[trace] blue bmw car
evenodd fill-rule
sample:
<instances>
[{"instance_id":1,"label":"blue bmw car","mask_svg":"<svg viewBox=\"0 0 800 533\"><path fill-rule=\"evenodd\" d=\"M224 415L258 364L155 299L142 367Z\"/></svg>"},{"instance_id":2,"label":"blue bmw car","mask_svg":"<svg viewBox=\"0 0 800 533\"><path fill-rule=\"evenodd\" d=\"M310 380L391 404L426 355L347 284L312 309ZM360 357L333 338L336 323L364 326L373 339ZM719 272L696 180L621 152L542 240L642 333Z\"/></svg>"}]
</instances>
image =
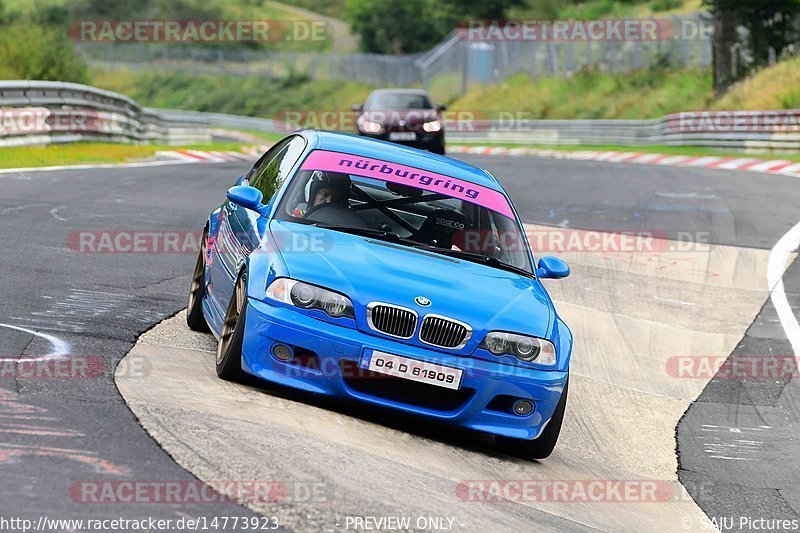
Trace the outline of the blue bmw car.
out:
<instances>
[{"instance_id":1,"label":"blue bmw car","mask_svg":"<svg viewBox=\"0 0 800 533\"><path fill-rule=\"evenodd\" d=\"M488 172L450 158L363 137L319 131L299 131L274 144L227 193L227 201L209 216L191 285L187 314L190 329L211 332L219 339L215 370L222 379L240 381L249 376L315 394L347 399L492 434L505 450L531 458L546 458L552 451L560 433L567 397L572 334L558 315L541 279L567 277L569 266L553 256L535 260L514 207L501 185Z\"/></svg>"}]
</instances>

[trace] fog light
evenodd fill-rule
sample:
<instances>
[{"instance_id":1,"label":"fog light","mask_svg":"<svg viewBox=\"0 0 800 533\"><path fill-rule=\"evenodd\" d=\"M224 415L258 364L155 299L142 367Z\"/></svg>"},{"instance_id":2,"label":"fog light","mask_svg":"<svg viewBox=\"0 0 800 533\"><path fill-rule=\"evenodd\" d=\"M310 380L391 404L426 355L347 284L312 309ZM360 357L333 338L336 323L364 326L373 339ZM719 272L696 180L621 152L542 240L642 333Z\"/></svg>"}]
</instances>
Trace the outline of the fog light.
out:
<instances>
[{"instance_id":1,"label":"fog light","mask_svg":"<svg viewBox=\"0 0 800 533\"><path fill-rule=\"evenodd\" d=\"M282 361L287 361L293 357L293 353L292 349L288 346L283 344L277 344L273 346L272 351L273 355L278 359Z\"/></svg>"},{"instance_id":2,"label":"fog light","mask_svg":"<svg viewBox=\"0 0 800 533\"><path fill-rule=\"evenodd\" d=\"M531 413L533 409L533 403L527 400L519 400L514 403L513 407L514 413L520 416L525 416Z\"/></svg>"}]
</instances>

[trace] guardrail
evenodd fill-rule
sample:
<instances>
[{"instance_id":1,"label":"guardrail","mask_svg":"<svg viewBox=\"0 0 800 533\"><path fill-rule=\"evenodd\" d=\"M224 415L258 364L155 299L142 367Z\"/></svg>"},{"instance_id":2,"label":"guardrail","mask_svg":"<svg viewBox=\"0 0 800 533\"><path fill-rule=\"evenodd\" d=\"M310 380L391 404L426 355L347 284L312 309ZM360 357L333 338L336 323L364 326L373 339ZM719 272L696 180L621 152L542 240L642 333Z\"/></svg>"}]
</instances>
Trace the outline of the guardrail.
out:
<instances>
[{"instance_id":1,"label":"guardrail","mask_svg":"<svg viewBox=\"0 0 800 533\"><path fill-rule=\"evenodd\" d=\"M225 114L164 109L145 109L126 96L80 84L36 81L2 81L0 85L0 146L41 144L91 140L118 142L153 142L173 145L211 142L210 127L251 130L282 134L292 131L295 127L279 120ZM633 146L654 145L699 146L744 150L800 151L800 110L776 111L715 111L682 112L651 120L521 120L511 112L505 120L466 119L463 112L453 113L460 120L446 120L448 142L511 143L546 145L612 145Z\"/></svg>"},{"instance_id":2,"label":"guardrail","mask_svg":"<svg viewBox=\"0 0 800 533\"><path fill-rule=\"evenodd\" d=\"M511 118L507 120L464 120L464 113L453 112L461 120L446 120L447 142L468 142L494 144L511 143L546 145L608 145L639 146L652 145L701 146L750 151L762 150L777 151L800 151L800 110L776 111L706 111L675 113L658 119L644 120L518 120ZM160 114L175 120L186 119L204 119L212 126L220 128L243 129L284 134L289 133L294 127L278 120L222 114L159 109Z\"/></svg>"},{"instance_id":3,"label":"guardrail","mask_svg":"<svg viewBox=\"0 0 800 533\"><path fill-rule=\"evenodd\" d=\"M784 151L800 151L800 110L783 110L779 111L713 111L681 112L650 120L529 120L483 121L449 124L448 141L490 143L514 143L548 145L611 145L634 146L655 145L712 147L750 151L757 150Z\"/></svg>"},{"instance_id":4,"label":"guardrail","mask_svg":"<svg viewBox=\"0 0 800 533\"><path fill-rule=\"evenodd\" d=\"M156 111L143 108L127 96L80 84L60 82L38 81L0 81L0 146L19 146L82 141L94 141L132 143L156 143L173 145L211 142L211 135L207 121L201 117L184 117L164 116Z\"/></svg>"}]
</instances>

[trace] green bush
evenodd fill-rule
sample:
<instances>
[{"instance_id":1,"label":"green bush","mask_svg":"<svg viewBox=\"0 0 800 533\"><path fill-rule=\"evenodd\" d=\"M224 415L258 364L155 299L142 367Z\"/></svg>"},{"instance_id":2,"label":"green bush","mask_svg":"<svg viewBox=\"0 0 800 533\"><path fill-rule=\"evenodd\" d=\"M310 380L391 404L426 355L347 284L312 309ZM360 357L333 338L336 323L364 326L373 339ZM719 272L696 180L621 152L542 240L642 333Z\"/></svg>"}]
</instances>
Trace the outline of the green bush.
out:
<instances>
[{"instance_id":1,"label":"green bush","mask_svg":"<svg viewBox=\"0 0 800 533\"><path fill-rule=\"evenodd\" d=\"M75 50L73 43L69 41L63 29L18 20L0 29L0 79L18 79L68 81L83 83L88 83L87 65Z\"/></svg>"},{"instance_id":2,"label":"green bush","mask_svg":"<svg viewBox=\"0 0 800 533\"><path fill-rule=\"evenodd\" d=\"M128 95L144 106L227 113L268 118L279 117L286 111L310 110L314 111L349 110L352 104L364 101L372 87L354 82L310 80L303 74L291 74L287 77L275 80L253 77L207 76L195 76L177 73L134 73L123 71L97 71L93 80L93 85Z\"/></svg>"},{"instance_id":3,"label":"green bush","mask_svg":"<svg viewBox=\"0 0 800 533\"><path fill-rule=\"evenodd\" d=\"M405 54L419 52L429 49L443 39L455 26L457 19L446 5L438 0L346 0L346 16L353 32L361 36L361 46L365 52L376 53Z\"/></svg>"}]
</instances>

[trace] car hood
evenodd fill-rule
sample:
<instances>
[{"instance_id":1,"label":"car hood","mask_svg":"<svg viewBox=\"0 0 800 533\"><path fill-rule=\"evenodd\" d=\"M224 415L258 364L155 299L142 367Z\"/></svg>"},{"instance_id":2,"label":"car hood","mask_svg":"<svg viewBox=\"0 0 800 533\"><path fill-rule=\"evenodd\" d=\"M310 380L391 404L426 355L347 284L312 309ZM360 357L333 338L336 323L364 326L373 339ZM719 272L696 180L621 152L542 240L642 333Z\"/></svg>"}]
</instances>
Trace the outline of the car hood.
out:
<instances>
[{"instance_id":1,"label":"car hood","mask_svg":"<svg viewBox=\"0 0 800 533\"><path fill-rule=\"evenodd\" d=\"M363 309L369 302L378 301L415 309L421 316L427 313L444 315L470 324L475 331L504 330L543 337L547 336L554 312L550 299L536 280L512 272L379 240L291 222L273 221L270 227L276 246L285 262L289 275L293 278L326 287L347 294L354 303L360 325L364 324ZM419 295L432 301L429 307L422 307L414 302Z\"/></svg>"}]
</instances>

